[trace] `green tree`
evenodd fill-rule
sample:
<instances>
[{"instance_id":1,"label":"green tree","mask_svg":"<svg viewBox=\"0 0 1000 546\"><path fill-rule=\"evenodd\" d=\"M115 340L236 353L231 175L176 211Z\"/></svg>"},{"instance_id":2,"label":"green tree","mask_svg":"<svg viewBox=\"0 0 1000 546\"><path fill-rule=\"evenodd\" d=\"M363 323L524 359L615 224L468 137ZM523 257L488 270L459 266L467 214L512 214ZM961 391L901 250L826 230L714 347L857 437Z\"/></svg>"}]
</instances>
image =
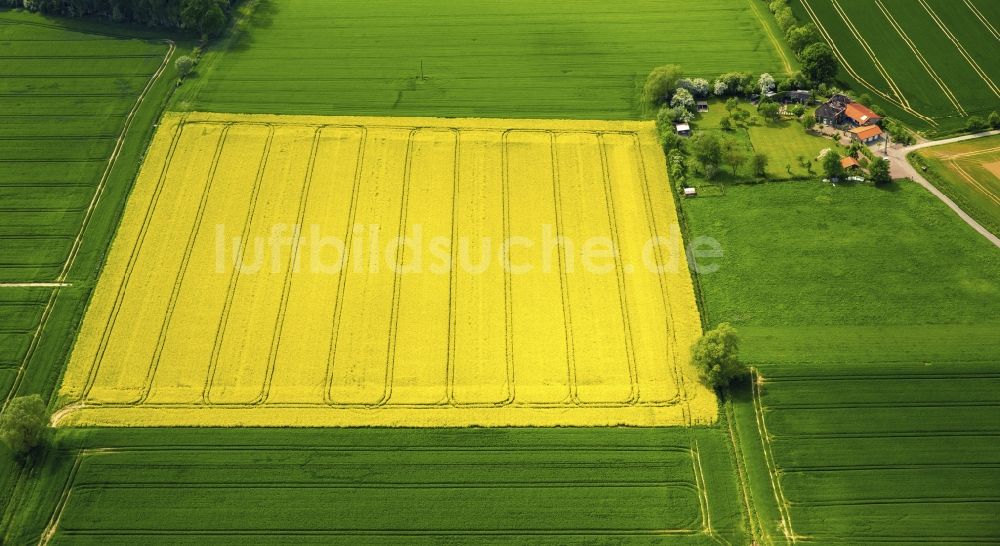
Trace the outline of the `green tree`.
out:
<instances>
[{"instance_id":1,"label":"green tree","mask_svg":"<svg viewBox=\"0 0 1000 546\"><path fill-rule=\"evenodd\" d=\"M828 45L824 43L815 43L806 47L802 52L800 56L803 74L813 82L824 82L833 78L836 74L838 67L838 63L834 54Z\"/></svg>"},{"instance_id":2,"label":"green tree","mask_svg":"<svg viewBox=\"0 0 1000 546\"><path fill-rule=\"evenodd\" d=\"M176 59L175 64L178 74L182 78L186 77L193 71L195 64L194 59L188 56L181 56Z\"/></svg>"},{"instance_id":3,"label":"green tree","mask_svg":"<svg viewBox=\"0 0 1000 546\"><path fill-rule=\"evenodd\" d=\"M746 162L747 156L744 150L734 139L727 138L722 141L722 161L732 169L732 174L735 177L740 166Z\"/></svg>"},{"instance_id":4,"label":"green tree","mask_svg":"<svg viewBox=\"0 0 1000 546\"><path fill-rule=\"evenodd\" d=\"M713 330L708 331L693 345L692 350L691 362L698 371L701 379L706 385L713 389L722 390L729 386L733 380L745 376L748 372L747 366L739 359L739 339L736 330L728 323L721 323Z\"/></svg>"},{"instance_id":5,"label":"green tree","mask_svg":"<svg viewBox=\"0 0 1000 546\"><path fill-rule=\"evenodd\" d=\"M677 86L677 82L683 75L680 65L663 65L653 69L647 77L642 93L643 101L646 105L655 107L669 102L672 92Z\"/></svg>"},{"instance_id":6,"label":"green tree","mask_svg":"<svg viewBox=\"0 0 1000 546\"><path fill-rule=\"evenodd\" d=\"M785 7L775 13L775 19L782 31L787 33L794 25L796 21L791 9L789 7Z\"/></svg>"},{"instance_id":7,"label":"green tree","mask_svg":"<svg viewBox=\"0 0 1000 546\"><path fill-rule=\"evenodd\" d=\"M723 116L719 121L719 128L725 131L729 131L732 130L732 122L730 116Z\"/></svg>"},{"instance_id":8,"label":"green tree","mask_svg":"<svg viewBox=\"0 0 1000 546\"><path fill-rule=\"evenodd\" d=\"M882 185L890 183L892 179L890 172L889 162L879 158L871 162L869 166L869 175L872 182L877 185Z\"/></svg>"},{"instance_id":9,"label":"green tree","mask_svg":"<svg viewBox=\"0 0 1000 546\"><path fill-rule=\"evenodd\" d=\"M804 115L805 111L805 107L801 104L794 104L789 108L789 112L796 117L799 118Z\"/></svg>"},{"instance_id":10,"label":"green tree","mask_svg":"<svg viewBox=\"0 0 1000 546\"><path fill-rule=\"evenodd\" d=\"M982 118L978 116L972 116L967 119L966 126L966 130L972 132L977 132L982 131L988 127L987 121Z\"/></svg>"},{"instance_id":11,"label":"green tree","mask_svg":"<svg viewBox=\"0 0 1000 546\"><path fill-rule=\"evenodd\" d=\"M793 51L798 55L808 46L822 41L816 26L810 23L802 26L795 26L789 29L786 34L786 38Z\"/></svg>"},{"instance_id":12,"label":"green tree","mask_svg":"<svg viewBox=\"0 0 1000 546\"><path fill-rule=\"evenodd\" d=\"M996 111L992 111L988 117L988 122L989 126L995 129L1000 129L1000 114Z\"/></svg>"},{"instance_id":13,"label":"green tree","mask_svg":"<svg viewBox=\"0 0 1000 546\"><path fill-rule=\"evenodd\" d=\"M691 155L700 165L706 177L710 179L714 178L717 173L722 161L722 143L720 138L715 132L700 132L691 139L688 147Z\"/></svg>"},{"instance_id":14,"label":"green tree","mask_svg":"<svg viewBox=\"0 0 1000 546\"><path fill-rule=\"evenodd\" d=\"M50 417L45 404L39 394L14 398L0 417L0 438L17 457L21 458L26 456L44 441Z\"/></svg>"},{"instance_id":15,"label":"green tree","mask_svg":"<svg viewBox=\"0 0 1000 546\"><path fill-rule=\"evenodd\" d=\"M223 29L226 21L226 15L223 7L228 5L227 0L183 0L180 13L182 25L186 28L198 30L204 37L216 35Z\"/></svg>"},{"instance_id":16,"label":"green tree","mask_svg":"<svg viewBox=\"0 0 1000 546\"><path fill-rule=\"evenodd\" d=\"M843 170L841 163L841 155L837 152L831 149L823 156L822 163L823 174L829 179L839 178L842 174Z\"/></svg>"},{"instance_id":17,"label":"green tree","mask_svg":"<svg viewBox=\"0 0 1000 546\"><path fill-rule=\"evenodd\" d=\"M739 102L737 98L733 97L726 101L725 105L726 111L733 115L735 111L739 109Z\"/></svg>"},{"instance_id":18,"label":"green tree","mask_svg":"<svg viewBox=\"0 0 1000 546\"><path fill-rule=\"evenodd\" d=\"M766 178L766 171L769 161L768 155L758 152L751 157L751 167L755 176L762 178Z\"/></svg>"},{"instance_id":19,"label":"green tree","mask_svg":"<svg viewBox=\"0 0 1000 546\"><path fill-rule=\"evenodd\" d=\"M770 101L762 101L758 107L758 111L766 120L771 121L775 120L778 116L779 108L778 104Z\"/></svg>"}]
</instances>

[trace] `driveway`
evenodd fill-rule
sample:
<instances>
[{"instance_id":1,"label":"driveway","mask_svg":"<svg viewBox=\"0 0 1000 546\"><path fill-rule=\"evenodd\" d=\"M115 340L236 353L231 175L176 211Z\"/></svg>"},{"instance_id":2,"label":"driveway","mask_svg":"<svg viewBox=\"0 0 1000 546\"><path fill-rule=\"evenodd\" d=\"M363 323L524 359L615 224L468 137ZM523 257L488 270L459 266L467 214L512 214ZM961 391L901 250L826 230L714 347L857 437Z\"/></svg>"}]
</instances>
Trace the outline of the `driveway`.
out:
<instances>
[{"instance_id":1,"label":"driveway","mask_svg":"<svg viewBox=\"0 0 1000 546\"><path fill-rule=\"evenodd\" d=\"M893 178L910 178L925 188L950 208L967 224L1000 249L1000 239L982 226L967 214L949 198L923 177L905 158L909 152L929 147L942 145L1000 134L1000 130L993 130L980 133L921 143L906 147L894 146L889 147L888 154ZM879 149L879 154L883 151Z\"/></svg>"}]
</instances>

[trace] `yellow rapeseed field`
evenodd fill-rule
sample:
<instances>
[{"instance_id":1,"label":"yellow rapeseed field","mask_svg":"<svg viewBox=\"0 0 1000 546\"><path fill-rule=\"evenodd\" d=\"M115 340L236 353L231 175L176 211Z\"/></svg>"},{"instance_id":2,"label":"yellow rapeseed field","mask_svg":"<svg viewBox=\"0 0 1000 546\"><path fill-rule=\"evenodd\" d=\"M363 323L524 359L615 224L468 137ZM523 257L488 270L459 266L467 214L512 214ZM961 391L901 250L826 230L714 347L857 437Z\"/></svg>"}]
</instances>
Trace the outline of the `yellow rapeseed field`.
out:
<instances>
[{"instance_id":1,"label":"yellow rapeseed field","mask_svg":"<svg viewBox=\"0 0 1000 546\"><path fill-rule=\"evenodd\" d=\"M710 423L716 418L716 402L688 364L689 348L700 333L700 322L661 151L649 122L275 116L190 113L166 115L157 130L86 315L63 382L57 422L64 425L187 426L653 426Z\"/></svg>"}]
</instances>

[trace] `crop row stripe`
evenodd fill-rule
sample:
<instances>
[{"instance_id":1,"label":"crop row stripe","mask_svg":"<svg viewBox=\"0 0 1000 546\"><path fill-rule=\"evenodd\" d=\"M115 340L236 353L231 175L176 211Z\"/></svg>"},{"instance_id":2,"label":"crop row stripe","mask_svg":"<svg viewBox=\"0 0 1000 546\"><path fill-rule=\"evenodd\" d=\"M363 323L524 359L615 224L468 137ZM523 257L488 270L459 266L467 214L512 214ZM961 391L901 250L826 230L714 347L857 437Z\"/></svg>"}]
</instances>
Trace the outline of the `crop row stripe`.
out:
<instances>
[{"instance_id":1,"label":"crop row stripe","mask_svg":"<svg viewBox=\"0 0 1000 546\"><path fill-rule=\"evenodd\" d=\"M568 279L566 275L566 263L565 248L561 245L557 245L559 260L560 283L565 330L564 331L567 355L567 374L570 400L576 405L581 405L578 393L575 359L575 350L573 338ZM561 198L558 157L556 143L556 134L548 131L551 161L554 207L557 240L561 240L564 233L560 200Z\"/></svg>"},{"instance_id":2,"label":"crop row stripe","mask_svg":"<svg viewBox=\"0 0 1000 546\"><path fill-rule=\"evenodd\" d=\"M829 33L818 16L813 10L807 0L801 0L802 4L819 31L833 51L839 60L842 67L853 77L864 86L887 102L896 106L902 110L934 126L939 125L935 120L916 111L892 97L881 89L867 81L851 66L846 57L839 49L836 42Z\"/></svg>"},{"instance_id":3,"label":"crop row stripe","mask_svg":"<svg viewBox=\"0 0 1000 546\"><path fill-rule=\"evenodd\" d=\"M147 372L142 393L136 404L141 404L148 399L155 374L158 368L167 337L169 327L190 261L196 239L201 227L208 200L215 181L219 158L225 145L229 130L231 126L227 124L220 133L208 175L208 179L199 202L195 222L189 234L179 270L174 283L152 357Z\"/></svg>"},{"instance_id":4,"label":"crop row stripe","mask_svg":"<svg viewBox=\"0 0 1000 546\"><path fill-rule=\"evenodd\" d=\"M973 14L974 16L978 18L992 35L996 39L1000 42L1000 33L985 16L981 13L977 7L968 0L962 0Z\"/></svg>"},{"instance_id":5,"label":"crop row stripe","mask_svg":"<svg viewBox=\"0 0 1000 546\"><path fill-rule=\"evenodd\" d=\"M328 349L326 373L324 389L324 402L328 405L336 404L331 398L332 385L334 380L333 369L343 309L343 295L348 276L342 272L339 276L334 309L332 331ZM353 249L353 228L356 217L357 206L364 165L364 157L367 150L368 129L364 128L358 151L356 168L344 238L345 246L343 256L345 267Z\"/></svg>"},{"instance_id":6,"label":"crop row stripe","mask_svg":"<svg viewBox=\"0 0 1000 546\"><path fill-rule=\"evenodd\" d=\"M995 204L1000 205L1000 196L996 195L992 190L972 177L955 159L949 162L959 174L971 185L982 193Z\"/></svg>"},{"instance_id":7,"label":"crop row stripe","mask_svg":"<svg viewBox=\"0 0 1000 546\"><path fill-rule=\"evenodd\" d=\"M751 375L752 391L752 399L758 430L762 445L765 462L767 466L769 476L775 496L780 516L782 520L782 529L787 539L794 544L797 539L792 526L789 504L783 492L780 479L780 472L775 461L764 416L764 409L761 400L760 386L761 382L757 373L756 369L752 369Z\"/></svg>"},{"instance_id":8,"label":"crop row stripe","mask_svg":"<svg viewBox=\"0 0 1000 546\"><path fill-rule=\"evenodd\" d=\"M272 338L264 381L258 403L264 403L270 395L271 385L290 295L293 274L300 250L301 234L296 234L299 236L294 236L280 301L278 314ZM323 127L316 127L315 130L303 186L301 192L296 224L301 227L304 221L309 195L315 172L315 165Z\"/></svg>"},{"instance_id":9,"label":"crop row stripe","mask_svg":"<svg viewBox=\"0 0 1000 546\"><path fill-rule=\"evenodd\" d=\"M890 24L908 47L926 71L953 105L959 114L963 116L968 114L961 105L957 98L945 82L936 72L919 50L916 45L894 18L890 12L885 6L881 0L875 0L875 4L882 12Z\"/></svg>"},{"instance_id":10,"label":"crop row stripe","mask_svg":"<svg viewBox=\"0 0 1000 546\"><path fill-rule=\"evenodd\" d=\"M510 404L515 400L516 390L514 360L514 352L512 306L512 277L509 251L503 257L508 262L504 264L505 306L506 372L507 390L508 394L505 404ZM503 203L503 222L504 240L509 242L511 235L509 166L509 138L510 130L504 130L501 139L501 167Z\"/></svg>"},{"instance_id":11,"label":"crop row stripe","mask_svg":"<svg viewBox=\"0 0 1000 546\"><path fill-rule=\"evenodd\" d=\"M640 397L639 382L633 336L627 294L624 268L620 251L615 251L614 256L623 330L631 384L630 393L627 402L636 404ZM606 142L603 134L598 134L597 137L600 150L600 155L605 193L606 208L614 249L621 249L617 219L615 211L610 171L608 162Z\"/></svg>"},{"instance_id":12,"label":"crop row stripe","mask_svg":"<svg viewBox=\"0 0 1000 546\"><path fill-rule=\"evenodd\" d=\"M831 4L843 21L845 25L854 36L858 42L867 53L874 66L883 77L901 103L908 107L910 106L908 99L907 99L879 59L877 54L866 40L840 5L838 0L831 0Z\"/></svg>"},{"instance_id":13,"label":"crop row stripe","mask_svg":"<svg viewBox=\"0 0 1000 546\"><path fill-rule=\"evenodd\" d=\"M1000 98L1000 89L987 74L970 55L961 43L939 17L925 0L918 0L923 8L925 9L932 19L943 32L946 36L955 46L959 52L983 80L994 94Z\"/></svg>"},{"instance_id":14,"label":"crop row stripe","mask_svg":"<svg viewBox=\"0 0 1000 546\"><path fill-rule=\"evenodd\" d=\"M241 245L237 261L234 266L230 279L226 298L218 325L202 397L203 403L210 404L210 392L213 385L224 338L232 305L239 282L240 272L240 266L238 265L246 254L249 241L249 235L257 209L257 204L274 134L274 126L267 125L267 135L252 192L249 210L241 234Z\"/></svg>"}]
</instances>

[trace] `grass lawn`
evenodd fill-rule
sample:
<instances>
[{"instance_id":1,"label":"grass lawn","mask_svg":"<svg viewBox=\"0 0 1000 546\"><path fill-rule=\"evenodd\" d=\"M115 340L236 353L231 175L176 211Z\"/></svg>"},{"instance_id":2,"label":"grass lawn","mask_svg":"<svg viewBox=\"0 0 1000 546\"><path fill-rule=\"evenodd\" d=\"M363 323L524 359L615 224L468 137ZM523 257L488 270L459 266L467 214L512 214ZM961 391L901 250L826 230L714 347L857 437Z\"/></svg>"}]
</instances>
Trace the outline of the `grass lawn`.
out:
<instances>
[{"instance_id":1,"label":"grass lawn","mask_svg":"<svg viewBox=\"0 0 1000 546\"><path fill-rule=\"evenodd\" d=\"M799 123L786 120L778 122L748 127L749 136L755 152L767 154L769 160L767 171L768 177L774 179L799 178L822 178L822 167L818 157L822 150L831 148L840 150L840 146L830 139L806 133ZM811 165L812 172L800 163L800 159Z\"/></svg>"},{"instance_id":2,"label":"grass lawn","mask_svg":"<svg viewBox=\"0 0 1000 546\"><path fill-rule=\"evenodd\" d=\"M1000 253L919 186L906 182L887 190L864 185L834 187L814 181L728 187L724 196L683 201L690 236L712 236L720 242L724 257L706 261L719 264L719 271L699 276L709 323L733 322L741 332L743 357L758 369L764 380L734 396L732 415L757 512L763 520L760 533L779 545L787 542L781 526L821 543L973 542L995 535L998 454L992 447L1000 426L996 360L1000 345L995 333L1000 327Z\"/></svg>"},{"instance_id":3,"label":"grass lawn","mask_svg":"<svg viewBox=\"0 0 1000 546\"><path fill-rule=\"evenodd\" d=\"M754 106L746 102L741 102L738 108L748 113L747 121L740 123L733 122L732 130L724 131L720 129L720 121L725 117L732 117L725 107L725 101L711 100L708 111L699 113L693 123L694 131L715 131L724 138L733 139L740 143L747 155L759 152L766 154L769 160L767 171L769 180L782 180L808 178L822 179L822 166L816 159L823 149L832 148L842 154L846 153L844 148L830 139L807 133L798 122L791 118L784 118L774 122L766 122L758 115ZM729 168L723 168L715 181L695 180L696 185L729 184L756 181L748 165L742 165L734 175ZM812 162L813 174L800 164L799 157Z\"/></svg>"},{"instance_id":4,"label":"grass lawn","mask_svg":"<svg viewBox=\"0 0 1000 546\"><path fill-rule=\"evenodd\" d=\"M648 72L657 65L677 63L691 76L713 77L731 70L783 72L782 61L748 1L710 0L694 3L678 0L628 0L621 2L559 0L542 4L528 0L484 4L447 0L432 2L397 0L377 4L355 1L339 3L335 11L315 0L261 0L240 38L216 62L199 67L200 75L177 99L176 108L244 113L293 113L413 116L608 119L629 119L641 115L637 96Z\"/></svg>"},{"instance_id":5,"label":"grass lawn","mask_svg":"<svg viewBox=\"0 0 1000 546\"><path fill-rule=\"evenodd\" d=\"M984 226L995 234L1000 234L1000 135L928 148L911 153L910 158L918 168L925 167L924 176Z\"/></svg>"}]
</instances>

